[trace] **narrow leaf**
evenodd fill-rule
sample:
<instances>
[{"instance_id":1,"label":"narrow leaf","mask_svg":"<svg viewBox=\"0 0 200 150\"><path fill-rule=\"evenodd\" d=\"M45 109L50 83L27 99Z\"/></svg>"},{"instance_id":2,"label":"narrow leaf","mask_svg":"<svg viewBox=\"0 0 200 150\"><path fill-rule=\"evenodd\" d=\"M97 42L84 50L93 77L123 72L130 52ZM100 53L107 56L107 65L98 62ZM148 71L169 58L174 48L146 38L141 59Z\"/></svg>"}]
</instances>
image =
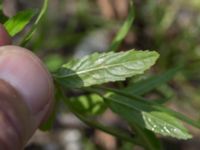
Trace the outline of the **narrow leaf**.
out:
<instances>
[{"instance_id":1,"label":"narrow leaf","mask_svg":"<svg viewBox=\"0 0 200 150\"><path fill-rule=\"evenodd\" d=\"M131 51L115 53L113 52L98 54L100 53L95 53L91 55L85 57L80 60L76 61L72 61L62 66L60 70L54 76L57 81L64 85L68 87L86 87L88 86L100 84L108 82L119 81L125 80L128 76L129 77L136 75L141 74L146 70L150 68L156 61L158 59L159 55L157 52L153 51L141 51L129 50Z\"/></svg>"},{"instance_id":2,"label":"narrow leaf","mask_svg":"<svg viewBox=\"0 0 200 150\"><path fill-rule=\"evenodd\" d=\"M26 44L31 38L35 32L39 23L40 23L47 10L48 6L49 0L44 0L43 5L34 23L31 29L23 39L24 40L22 40L20 45L23 46L27 45Z\"/></svg>"},{"instance_id":3,"label":"narrow leaf","mask_svg":"<svg viewBox=\"0 0 200 150\"><path fill-rule=\"evenodd\" d=\"M181 124L181 122L171 115L165 112L160 111L151 106L146 103L141 102L133 99L115 94L110 94L106 96L107 98L107 102L111 109L125 119L130 123L133 124L137 124L142 127L152 131L161 135L174 137L180 139L187 139L191 138L191 136L188 132L186 128Z\"/></svg>"},{"instance_id":4,"label":"narrow leaf","mask_svg":"<svg viewBox=\"0 0 200 150\"><path fill-rule=\"evenodd\" d=\"M194 120L178 112L161 105L159 105L159 104L152 101L149 101L149 100L137 95L126 93L124 91L110 88L101 87L101 90L105 90L110 92L115 93L119 95L121 95L135 101L140 101L138 102L142 103L146 105L149 105L155 110L159 111L164 112L171 115L172 116L179 119L180 120L190 125L199 129L200 129L200 126L199 121ZM98 93L99 92L95 90L97 89L93 89L94 92ZM102 94L100 93L99 93L100 95Z\"/></svg>"},{"instance_id":5,"label":"narrow leaf","mask_svg":"<svg viewBox=\"0 0 200 150\"><path fill-rule=\"evenodd\" d=\"M128 87L123 89L124 92L132 94L142 95L148 92L165 83L173 78L176 73L180 70L180 67L177 67L173 68L159 75L155 76L149 78L133 84L129 86Z\"/></svg>"},{"instance_id":6,"label":"narrow leaf","mask_svg":"<svg viewBox=\"0 0 200 150\"><path fill-rule=\"evenodd\" d=\"M15 35L24 29L24 27L28 24L35 14L35 11L31 10L24 10L26 11L22 11L18 13L7 21L4 23L6 24L4 24L7 30L11 36L14 36Z\"/></svg>"},{"instance_id":7,"label":"narrow leaf","mask_svg":"<svg viewBox=\"0 0 200 150\"><path fill-rule=\"evenodd\" d=\"M112 42L111 45L108 49L110 51L116 51L123 40L126 36L130 29L133 23L135 17L134 6L134 5L135 4L131 3L131 8L129 14L127 18L124 22L124 23L118 32L116 36Z\"/></svg>"}]
</instances>

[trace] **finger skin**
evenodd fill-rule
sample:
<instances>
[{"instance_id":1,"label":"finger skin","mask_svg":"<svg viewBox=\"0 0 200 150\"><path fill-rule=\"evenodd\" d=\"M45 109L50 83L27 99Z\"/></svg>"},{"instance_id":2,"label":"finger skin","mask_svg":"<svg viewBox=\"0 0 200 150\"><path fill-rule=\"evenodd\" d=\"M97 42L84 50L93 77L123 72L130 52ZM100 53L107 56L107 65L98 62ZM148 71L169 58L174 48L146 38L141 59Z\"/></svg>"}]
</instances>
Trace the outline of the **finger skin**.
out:
<instances>
[{"instance_id":1,"label":"finger skin","mask_svg":"<svg viewBox=\"0 0 200 150\"><path fill-rule=\"evenodd\" d=\"M6 45L10 45L12 42L11 41L11 37L10 36L2 24L0 22L0 46Z\"/></svg>"},{"instance_id":2,"label":"finger skin","mask_svg":"<svg viewBox=\"0 0 200 150\"><path fill-rule=\"evenodd\" d=\"M23 146L28 138L29 131L29 127L33 128L31 124L32 117L30 112L27 108L27 106L22 99L19 93L10 85L6 82L2 80L0 80L0 149L3 150L11 150L18 149L16 150L22 149Z\"/></svg>"},{"instance_id":3,"label":"finger skin","mask_svg":"<svg viewBox=\"0 0 200 150\"><path fill-rule=\"evenodd\" d=\"M13 143L14 139L18 139L15 143L15 150L21 149L43 120L45 120L51 110L53 106L53 82L51 76L38 57L31 52L23 48L16 46L0 46L0 82L2 85L2 87L0 86L0 135L0 150L2 146L7 146ZM5 132L1 130L5 126L10 126L10 128L5 128ZM6 150L13 150L8 146ZM4 93L7 87L7 95ZM4 122L7 118L12 118ZM6 139L12 139L13 137L13 141Z\"/></svg>"}]
</instances>

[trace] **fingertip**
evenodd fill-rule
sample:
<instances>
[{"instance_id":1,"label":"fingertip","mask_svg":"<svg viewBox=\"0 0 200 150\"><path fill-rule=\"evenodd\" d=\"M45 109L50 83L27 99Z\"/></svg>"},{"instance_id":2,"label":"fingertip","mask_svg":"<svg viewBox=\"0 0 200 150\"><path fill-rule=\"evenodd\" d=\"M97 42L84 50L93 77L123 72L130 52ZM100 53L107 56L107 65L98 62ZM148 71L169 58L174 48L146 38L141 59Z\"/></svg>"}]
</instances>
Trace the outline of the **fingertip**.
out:
<instances>
[{"instance_id":1,"label":"fingertip","mask_svg":"<svg viewBox=\"0 0 200 150\"><path fill-rule=\"evenodd\" d=\"M15 149L17 150L21 149L32 133L33 133L34 127L32 123L32 118L26 104L25 103L22 99L20 95L10 84L5 81L1 79L0 80L0 130L0 147L4 147L2 148L6 150L11 150Z\"/></svg>"},{"instance_id":2,"label":"fingertip","mask_svg":"<svg viewBox=\"0 0 200 150\"><path fill-rule=\"evenodd\" d=\"M0 47L0 66L1 70L0 74L0 78L4 80L13 86L21 94L23 98L30 110L35 119L35 124L36 128L40 125L41 121L43 121L49 112L49 111L53 105L53 90L54 92L53 86L53 82L49 72L48 71L37 56L31 52L26 49L16 46L4 46Z\"/></svg>"}]
</instances>

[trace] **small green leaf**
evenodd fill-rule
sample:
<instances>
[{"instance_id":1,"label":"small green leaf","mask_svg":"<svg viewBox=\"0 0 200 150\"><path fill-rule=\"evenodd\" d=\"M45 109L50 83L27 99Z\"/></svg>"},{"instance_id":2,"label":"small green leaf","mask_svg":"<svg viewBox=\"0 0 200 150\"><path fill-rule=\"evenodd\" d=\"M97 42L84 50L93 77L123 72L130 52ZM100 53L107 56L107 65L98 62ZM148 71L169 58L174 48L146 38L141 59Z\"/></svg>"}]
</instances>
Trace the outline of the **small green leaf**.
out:
<instances>
[{"instance_id":1,"label":"small green leaf","mask_svg":"<svg viewBox=\"0 0 200 150\"><path fill-rule=\"evenodd\" d=\"M141 51L129 50L131 51L115 53L113 52L98 54L100 53L95 53L91 55L85 57L80 60L76 61L72 61L62 66L60 70L54 75L55 78L59 83L71 88L74 87L86 87L90 86L104 83L109 82L120 81L124 80L128 77L130 77L136 75L141 74L146 70L150 68L156 61L158 59L159 55L157 52L153 51Z\"/></svg>"},{"instance_id":2,"label":"small green leaf","mask_svg":"<svg viewBox=\"0 0 200 150\"><path fill-rule=\"evenodd\" d=\"M26 10L19 12L19 13L8 20L4 23L5 27L11 36L15 36L18 33L23 30L25 26L29 23L35 14L35 11L31 10Z\"/></svg>"},{"instance_id":3,"label":"small green leaf","mask_svg":"<svg viewBox=\"0 0 200 150\"><path fill-rule=\"evenodd\" d=\"M135 8L133 3L131 3L131 8L129 14L127 18L124 22L122 26L115 37L110 46L108 49L110 51L116 51L120 45L123 40L126 36L132 26L135 16Z\"/></svg>"},{"instance_id":4,"label":"small green leaf","mask_svg":"<svg viewBox=\"0 0 200 150\"><path fill-rule=\"evenodd\" d=\"M20 44L21 46L25 46L29 41L30 40L37 29L38 25L41 21L47 11L48 7L49 0L44 0L42 7L40 10L40 11L31 29L25 36L22 40Z\"/></svg>"},{"instance_id":5,"label":"small green leaf","mask_svg":"<svg viewBox=\"0 0 200 150\"><path fill-rule=\"evenodd\" d=\"M181 122L171 115L165 112L160 111L149 105L146 103L141 102L130 98L115 94L109 94L105 97L107 97L107 102L110 108L115 112L132 124L136 124L142 127L152 131L161 135L174 137L180 139L188 139L192 137L188 132L186 128L181 124Z\"/></svg>"},{"instance_id":6,"label":"small green leaf","mask_svg":"<svg viewBox=\"0 0 200 150\"><path fill-rule=\"evenodd\" d=\"M124 92L127 93L133 94L142 95L146 93L163 84L172 79L176 73L180 70L180 67L176 67L174 68L173 68L159 75L155 76L149 78L133 84L129 86L128 87L123 89Z\"/></svg>"},{"instance_id":7,"label":"small green leaf","mask_svg":"<svg viewBox=\"0 0 200 150\"><path fill-rule=\"evenodd\" d=\"M91 94L89 95L85 95L77 97L71 99L72 107L74 107L74 108L78 113L86 115L90 115L95 116L93 115L98 115L104 112L106 108L106 106L103 100L99 95L95 94Z\"/></svg>"}]
</instances>

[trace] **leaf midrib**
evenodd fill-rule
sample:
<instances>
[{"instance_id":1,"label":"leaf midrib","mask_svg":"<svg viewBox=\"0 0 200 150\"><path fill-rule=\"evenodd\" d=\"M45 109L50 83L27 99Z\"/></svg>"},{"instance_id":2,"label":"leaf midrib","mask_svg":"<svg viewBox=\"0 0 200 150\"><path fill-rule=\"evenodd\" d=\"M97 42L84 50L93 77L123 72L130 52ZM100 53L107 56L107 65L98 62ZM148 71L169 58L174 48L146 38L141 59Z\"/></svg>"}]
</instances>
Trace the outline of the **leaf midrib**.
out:
<instances>
[{"instance_id":1,"label":"leaf midrib","mask_svg":"<svg viewBox=\"0 0 200 150\"><path fill-rule=\"evenodd\" d=\"M136 59L138 60L123 62L125 63L118 63L105 66L101 66L96 68L96 67L89 69L81 71L75 72L77 73L72 73L65 75L61 76L63 75L55 75L55 77L60 78L68 78L72 76L83 74L99 70L106 69L114 67L121 66L125 64L138 61L140 59ZM156 56L151 56L147 58L142 59L144 60L143 61L146 59L151 59L151 58ZM71 71L75 71L77 70L73 70ZM148 67L143 67L146 68ZM146 69L141 69L144 70ZM133 68L132 70L134 70ZM136 68L135 70L137 70ZM140 70L139 68L138 70Z\"/></svg>"}]
</instances>

